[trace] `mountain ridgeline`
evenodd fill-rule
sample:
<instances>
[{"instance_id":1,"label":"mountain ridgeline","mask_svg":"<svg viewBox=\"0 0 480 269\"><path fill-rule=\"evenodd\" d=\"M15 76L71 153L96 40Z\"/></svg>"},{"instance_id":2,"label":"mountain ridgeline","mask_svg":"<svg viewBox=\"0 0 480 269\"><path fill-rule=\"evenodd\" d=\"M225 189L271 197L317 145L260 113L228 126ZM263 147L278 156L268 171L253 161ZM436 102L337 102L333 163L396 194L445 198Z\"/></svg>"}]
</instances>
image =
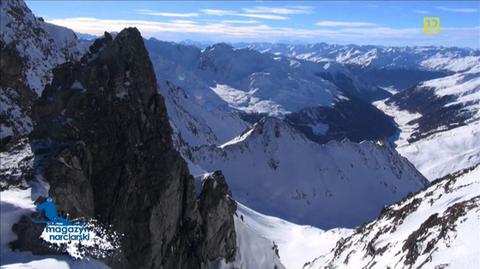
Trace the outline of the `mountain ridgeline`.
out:
<instances>
[{"instance_id":1,"label":"mountain ridgeline","mask_svg":"<svg viewBox=\"0 0 480 269\"><path fill-rule=\"evenodd\" d=\"M196 42L178 43L143 38L137 28L128 28L116 34L107 33L95 40L79 40L73 30L51 24L34 15L23 0L1 0L0 5L0 187L1 194L0 267L57 268L61 266L116 269L137 268L264 269L309 268L476 268L480 263L477 244L480 174L480 50L447 47L396 47L319 44L218 43L204 46ZM44 225L31 221L44 216L35 207L48 196L52 197L61 215L70 219L83 218L120 235L120 248L109 257L89 253L87 259L72 260L71 244L53 250L43 235Z\"/></svg>"},{"instance_id":2,"label":"mountain ridgeline","mask_svg":"<svg viewBox=\"0 0 480 269\"><path fill-rule=\"evenodd\" d=\"M156 78L141 36L137 29L129 28L120 32L114 39L108 34L94 42L90 50L80 61L66 63L54 69L52 83L48 85L33 107L34 129L31 135L33 148L43 148L42 152L35 152L50 188L49 193L58 203L59 210L69 212L72 217L96 218L123 234L121 252L106 262L114 268L206 268L209 260L223 258L230 261L235 255L236 238L233 220L236 204L231 198L223 176L219 173L214 173L204 181L204 187L200 194L195 194L193 178L189 173L186 163L172 145L172 134L163 98L157 92ZM31 235L19 234L18 246L27 251L29 244L22 245L21 239Z\"/></svg>"},{"instance_id":3,"label":"mountain ridgeline","mask_svg":"<svg viewBox=\"0 0 480 269\"><path fill-rule=\"evenodd\" d=\"M183 89L185 93L205 108L207 112L214 111L218 114L230 114L252 124L264 116L285 117L287 122L316 142L325 143L331 140L341 140L345 138L358 142L365 140L379 140L388 138L396 133L397 129L392 119L370 104L371 100L388 97L390 93L378 87L364 82L342 65L330 62L321 63L264 53L248 48L236 48L224 43L214 44L201 50L197 47L162 41L150 37L145 43L159 80L166 80ZM228 125L221 129L218 123L207 123L204 129L211 129L221 134L228 133ZM192 136L188 128L184 128L183 137ZM239 129L234 124L230 124L235 129ZM320 125L326 127L319 130Z\"/></svg>"}]
</instances>

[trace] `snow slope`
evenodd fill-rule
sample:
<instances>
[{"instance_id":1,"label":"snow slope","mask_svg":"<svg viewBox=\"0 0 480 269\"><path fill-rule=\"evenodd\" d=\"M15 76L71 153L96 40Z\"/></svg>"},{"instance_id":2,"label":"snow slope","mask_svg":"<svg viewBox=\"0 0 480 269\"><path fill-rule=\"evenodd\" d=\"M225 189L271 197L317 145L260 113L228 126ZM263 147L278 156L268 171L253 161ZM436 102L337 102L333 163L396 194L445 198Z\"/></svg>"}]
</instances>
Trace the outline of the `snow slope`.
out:
<instances>
[{"instance_id":1,"label":"snow slope","mask_svg":"<svg viewBox=\"0 0 480 269\"><path fill-rule=\"evenodd\" d=\"M181 88L174 85L168 81L159 81L158 92L164 97L171 125L174 131L174 135L177 149L214 144L219 145L231 139L250 125L245 122L235 113L223 110L220 108L214 108L207 110L198 103ZM181 145L185 143L188 145Z\"/></svg>"},{"instance_id":2,"label":"snow slope","mask_svg":"<svg viewBox=\"0 0 480 269\"><path fill-rule=\"evenodd\" d=\"M306 268L434 268L478 268L480 264L480 249L478 244L480 237L478 230L480 222L480 166L476 166L450 175L433 183L430 187L383 210L378 219L365 225L358 227L355 232L344 240L340 240L336 247L327 255L321 255Z\"/></svg>"},{"instance_id":3,"label":"snow slope","mask_svg":"<svg viewBox=\"0 0 480 269\"><path fill-rule=\"evenodd\" d=\"M278 254L282 263L289 269L298 269L302 268L306 261L309 261L318 256L319 253L328 253L334 248L337 241L341 238L346 237L351 234L352 230L339 228L329 230L325 231L315 227L307 225L298 225L276 217L263 215L237 202L238 206L237 215L237 221L240 220L242 225L246 226L256 234L274 243L278 248ZM256 265L250 268L267 268Z\"/></svg>"},{"instance_id":4,"label":"snow slope","mask_svg":"<svg viewBox=\"0 0 480 269\"><path fill-rule=\"evenodd\" d=\"M408 159L416 166L418 170L430 180L433 180L451 173L480 163L480 120L470 124L443 132L437 133L412 143L397 147L397 151Z\"/></svg>"},{"instance_id":5,"label":"snow slope","mask_svg":"<svg viewBox=\"0 0 480 269\"><path fill-rule=\"evenodd\" d=\"M371 142L354 143L347 141L338 142L334 141L321 145L310 141L297 131L282 121L275 118L266 118L255 124L253 128L219 147L205 145L192 151L192 161L208 171L219 169L223 171L236 200L259 212L283 218L296 223L309 224L322 228L343 227L353 227L373 218L384 205L398 200L408 193L422 188L427 182L408 161L400 156L388 145Z\"/></svg>"},{"instance_id":6,"label":"snow slope","mask_svg":"<svg viewBox=\"0 0 480 269\"><path fill-rule=\"evenodd\" d=\"M212 269L229 269L233 268L238 269L263 268L267 268L286 269L275 252L275 246L273 241L264 237L247 224L238 216L234 216L235 228L237 243L236 255L234 261L227 263L223 260L211 262L210 267Z\"/></svg>"},{"instance_id":7,"label":"snow slope","mask_svg":"<svg viewBox=\"0 0 480 269\"><path fill-rule=\"evenodd\" d=\"M406 157L430 180L435 179L454 172L480 163L480 73L478 68L474 68L468 71L457 73L446 77L422 82L418 86L395 95L388 100L373 103L380 109L394 118L400 130L399 134L395 141L399 153Z\"/></svg>"}]
</instances>

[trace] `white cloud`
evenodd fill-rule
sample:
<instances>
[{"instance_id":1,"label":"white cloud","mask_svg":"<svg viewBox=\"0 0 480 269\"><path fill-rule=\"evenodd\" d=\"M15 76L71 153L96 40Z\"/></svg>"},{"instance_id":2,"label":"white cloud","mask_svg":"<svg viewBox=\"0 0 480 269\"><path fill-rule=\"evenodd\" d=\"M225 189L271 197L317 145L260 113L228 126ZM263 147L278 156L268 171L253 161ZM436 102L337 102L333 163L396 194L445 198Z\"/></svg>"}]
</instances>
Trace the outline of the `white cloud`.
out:
<instances>
[{"instance_id":1,"label":"white cloud","mask_svg":"<svg viewBox=\"0 0 480 269\"><path fill-rule=\"evenodd\" d=\"M441 7L437 7L437 9L444 11L459 13L472 13L479 12L479 9L475 8L452 8L440 6Z\"/></svg>"},{"instance_id":2,"label":"white cloud","mask_svg":"<svg viewBox=\"0 0 480 269\"><path fill-rule=\"evenodd\" d=\"M215 16L224 16L235 15L236 13L236 12L231 10L213 9L201 9L200 12L201 12L208 15Z\"/></svg>"},{"instance_id":3,"label":"white cloud","mask_svg":"<svg viewBox=\"0 0 480 269\"><path fill-rule=\"evenodd\" d=\"M255 14L247 13L241 13L236 15L239 16L253 18L263 19L272 20L287 20L290 18L283 16L271 14L267 14L253 13Z\"/></svg>"},{"instance_id":4,"label":"white cloud","mask_svg":"<svg viewBox=\"0 0 480 269\"><path fill-rule=\"evenodd\" d=\"M236 24L256 24L259 22L255 20L223 20L219 22L222 22L220 23Z\"/></svg>"},{"instance_id":5,"label":"white cloud","mask_svg":"<svg viewBox=\"0 0 480 269\"><path fill-rule=\"evenodd\" d=\"M64 26L79 32L97 35L101 35L104 31L117 32L126 27L137 27L144 37L155 37L168 40L179 40L196 37L206 40L229 41L233 40L242 41L268 41L273 42L280 39L303 40L317 42L321 40L325 42L345 44L372 44L405 45L427 45L464 46L461 44L473 44L472 37L478 36L480 28L476 27L464 28L453 28L443 27L440 35L425 35L422 28L405 28L375 27L344 27L332 29L310 29L283 27L274 27L264 24L232 24L223 22L203 23L181 20L165 22L138 20L110 20L91 18L68 18L62 19L47 20L51 23Z\"/></svg>"},{"instance_id":6,"label":"white cloud","mask_svg":"<svg viewBox=\"0 0 480 269\"><path fill-rule=\"evenodd\" d=\"M169 22L173 23L178 24L194 24L197 22L190 20L172 20Z\"/></svg>"},{"instance_id":7,"label":"white cloud","mask_svg":"<svg viewBox=\"0 0 480 269\"><path fill-rule=\"evenodd\" d=\"M285 20L289 19L288 17L275 14L259 13L239 12L230 10L214 9L202 9L199 11L207 15L214 16L234 16L245 17L261 19L272 20Z\"/></svg>"},{"instance_id":8,"label":"white cloud","mask_svg":"<svg viewBox=\"0 0 480 269\"><path fill-rule=\"evenodd\" d=\"M315 24L318 26L338 27L360 27L377 26L377 24L367 22L363 22L345 21L320 21Z\"/></svg>"},{"instance_id":9,"label":"white cloud","mask_svg":"<svg viewBox=\"0 0 480 269\"><path fill-rule=\"evenodd\" d=\"M158 12L153 10L143 9L139 9L135 11L138 12L136 13L143 15L159 16L166 17L178 17L183 18L192 17L196 17L200 14L196 13L183 13L163 12Z\"/></svg>"},{"instance_id":10,"label":"white cloud","mask_svg":"<svg viewBox=\"0 0 480 269\"><path fill-rule=\"evenodd\" d=\"M415 10L412 12L416 13L421 14L429 14L429 11L425 10Z\"/></svg>"},{"instance_id":11,"label":"white cloud","mask_svg":"<svg viewBox=\"0 0 480 269\"><path fill-rule=\"evenodd\" d=\"M252 13L273 14L286 15L299 14L309 14L313 13L313 7L307 6L302 6L280 7L273 7L259 6L255 6L257 7L249 8L243 8L242 10L247 13Z\"/></svg>"}]
</instances>

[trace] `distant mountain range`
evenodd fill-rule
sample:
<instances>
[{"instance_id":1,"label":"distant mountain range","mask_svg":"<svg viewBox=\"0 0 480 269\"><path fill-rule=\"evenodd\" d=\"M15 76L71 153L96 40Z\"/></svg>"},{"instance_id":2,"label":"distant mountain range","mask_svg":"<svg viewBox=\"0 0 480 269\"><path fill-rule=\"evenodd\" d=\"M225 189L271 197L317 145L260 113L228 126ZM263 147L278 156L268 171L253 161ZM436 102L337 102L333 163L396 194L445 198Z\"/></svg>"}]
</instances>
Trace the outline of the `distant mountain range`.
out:
<instances>
[{"instance_id":1,"label":"distant mountain range","mask_svg":"<svg viewBox=\"0 0 480 269\"><path fill-rule=\"evenodd\" d=\"M35 268L44 261L51 269L67 259L45 248L28 216L35 208L34 202L49 195L59 200L59 207L77 217L96 217L105 225L113 225L126 235L120 256L113 260L88 261L87 265L103 268L103 263L114 268L245 268L297 268L306 263L306 268L342 267L395 268L430 266L437 268L473 267L480 262L474 239L478 220L480 146L480 51L466 48L420 47L394 47L317 44L223 43L213 44L191 41L177 43L143 38L134 27L97 38L47 23L34 16L23 1L1 1L0 71L0 187L2 200L1 265L27 264ZM10 246L38 254L56 254L52 259L10 251Z\"/></svg>"}]
</instances>

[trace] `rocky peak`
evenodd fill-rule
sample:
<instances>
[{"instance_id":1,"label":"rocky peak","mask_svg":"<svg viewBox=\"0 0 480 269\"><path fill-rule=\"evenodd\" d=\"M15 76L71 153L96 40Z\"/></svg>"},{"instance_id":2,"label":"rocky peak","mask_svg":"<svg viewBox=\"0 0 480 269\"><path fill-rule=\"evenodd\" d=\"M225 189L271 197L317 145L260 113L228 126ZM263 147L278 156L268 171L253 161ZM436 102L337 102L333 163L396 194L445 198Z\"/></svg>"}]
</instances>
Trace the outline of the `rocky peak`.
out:
<instances>
[{"instance_id":1,"label":"rocky peak","mask_svg":"<svg viewBox=\"0 0 480 269\"><path fill-rule=\"evenodd\" d=\"M205 222L204 228L204 232L206 236L207 252L206 254L209 259L214 259L218 257L224 257L231 261L235 255L235 232L230 228L234 226L233 218L228 219L228 221L224 221L224 215L230 215L237 210L236 204L231 197L233 197L229 189L224 176L221 171L216 171L204 178L202 192L200 193L199 200L200 211ZM219 237L216 233L219 231L228 231L225 238L223 237Z\"/></svg>"},{"instance_id":2,"label":"rocky peak","mask_svg":"<svg viewBox=\"0 0 480 269\"><path fill-rule=\"evenodd\" d=\"M0 60L1 69L0 74L0 145L2 152L7 147L15 146L16 141L28 134L33 127L29 113L33 101L42 91L47 83L51 81L52 75L51 70L57 65L72 60L78 59L82 53L75 34L69 29L47 23L40 19L35 17L23 0L9 0L0 2Z\"/></svg>"},{"instance_id":3,"label":"rocky peak","mask_svg":"<svg viewBox=\"0 0 480 269\"><path fill-rule=\"evenodd\" d=\"M44 87L51 79L51 75L50 70L57 65L66 61L78 59L82 53L81 49L77 45L77 39L75 34L71 30L46 23L41 19L36 18L31 11L22 0L1 1L0 12L2 20L0 24L1 30L1 39L5 46L12 44L23 61L23 79L28 86L39 95Z\"/></svg>"},{"instance_id":4,"label":"rocky peak","mask_svg":"<svg viewBox=\"0 0 480 269\"><path fill-rule=\"evenodd\" d=\"M107 262L114 268L206 268L208 260L220 258L232 259L235 252L235 235L233 223L235 204L228 195L228 190L222 176L217 174L212 176L218 187L214 187L207 181L205 190L196 198L193 182L185 162L175 150L171 138L171 130L163 98L156 93L157 85L153 69L139 31L133 27L122 31L113 39L107 34L103 39L95 42L88 55L78 62L63 64L54 70L54 77L34 106L33 117L37 121L31 136L35 143L47 142L44 175L50 186L49 194L58 202L59 209L70 213L72 217L95 217L103 223L112 225L116 231L125 235L122 241L122 252ZM29 249L28 244L22 244L22 239L38 237L19 234L18 249Z\"/></svg>"},{"instance_id":5,"label":"rocky peak","mask_svg":"<svg viewBox=\"0 0 480 269\"><path fill-rule=\"evenodd\" d=\"M280 119L273 117L264 117L253 125L251 135L254 136L260 136L266 139L272 140L276 138L279 138L286 135L292 138L296 139L300 139L304 138L300 133L295 130L287 123Z\"/></svg>"}]
</instances>

